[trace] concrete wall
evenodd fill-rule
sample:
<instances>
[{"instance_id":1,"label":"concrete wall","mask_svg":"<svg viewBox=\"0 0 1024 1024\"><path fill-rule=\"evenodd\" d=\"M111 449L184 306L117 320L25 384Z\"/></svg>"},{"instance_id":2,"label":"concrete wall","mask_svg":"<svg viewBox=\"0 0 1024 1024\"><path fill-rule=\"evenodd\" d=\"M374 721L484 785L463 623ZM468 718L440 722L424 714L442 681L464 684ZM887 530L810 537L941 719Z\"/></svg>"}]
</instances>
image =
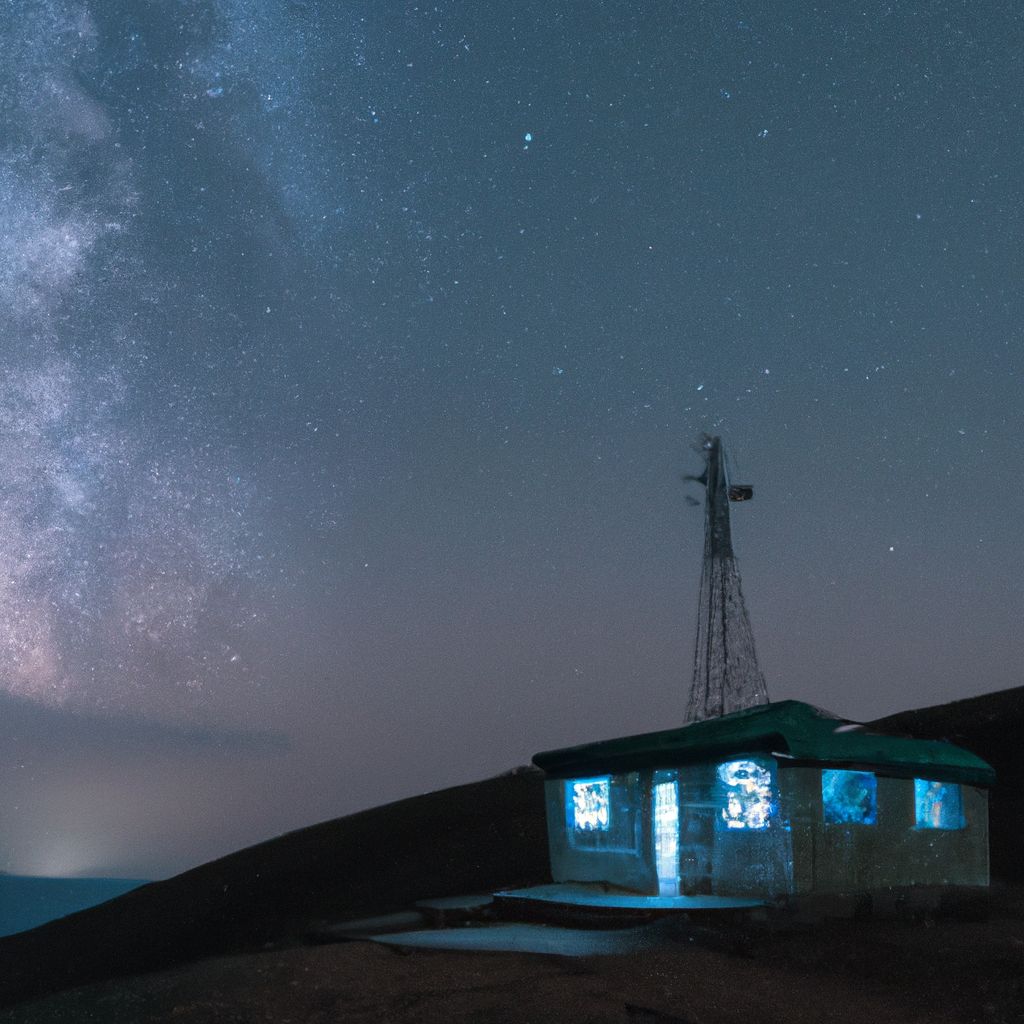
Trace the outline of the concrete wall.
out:
<instances>
[{"instance_id":1,"label":"concrete wall","mask_svg":"<svg viewBox=\"0 0 1024 1024\"><path fill-rule=\"evenodd\" d=\"M708 893L717 895L744 897L787 894L791 891L792 853L789 833L781 813L771 819L764 829L731 829L726 826L722 816L726 789L718 778L719 761L709 763L688 765L680 769L680 864L681 893L689 895ZM771 770L773 783L778 772L774 758L758 756L757 761Z\"/></svg>"},{"instance_id":2,"label":"concrete wall","mask_svg":"<svg viewBox=\"0 0 1024 1024\"><path fill-rule=\"evenodd\" d=\"M762 756L760 760L771 764L778 795L778 813L764 829L727 829L722 822L722 789L716 780L717 762L679 767L680 817L680 885L683 895L773 896L864 892L895 887L947 885L983 886L988 884L988 796L986 790L961 786L965 828L953 830L915 828L914 780L877 776L877 824L828 824L824 822L820 767L791 767ZM552 877L557 881L602 882L642 893L657 894L658 884L653 845L652 771L613 775L612 840L597 837L587 841L607 844L602 848L574 843L563 779L545 781Z\"/></svg>"},{"instance_id":3,"label":"concrete wall","mask_svg":"<svg viewBox=\"0 0 1024 1024\"><path fill-rule=\"evenodd\" d=\"M952 830L915 828L914 780L877 776L877 824L826 824L822 805L821 770L813 766L780 769L780 800L791 822L793 853L793 888L795 893L850 893L918 885L988 885L988 823L986 791L968 786L961 787L965 828Z\"/></svg>"},{"instance_id":4,"label":"concrete wall","mask_svg":"<svg viewBox=\"0 0 1024 1024\"><path fill-rule=\"evenodd\" d=\"M610 849L589 848L574 841L568 824L570 812L566 802L566 779L547 780L545 785L551 872L554 881L601 882L639 892L654 894L658 893L658 881L654 861L651 812L651 772L611 776L614 783L610 825L614 831L615 847ZM625 843L621 838L625 833L630 837Z\"/></svg>"},{"instance_id":5,"label":"concrete wall","mask_svg":"<svg viewBox=\"0 0 1024 1024\"><path fill-rule=\"evenodd\" d=\"M779 817L762 830L727 829L722 819L723 790L717 776L717 762L684 766L678 770L680 801L679 875L681 893L687 895L708 894L742 896L779 895L792 891L790 834ZM654 851L652 791L654 772L647 771L612 777L620 797L619 805L611 807L612 824L629 814L630 844L619 842L608 848L589 847L574 841L570 810L567 805L565 780L548 780L545 786L552 874L555 881L603 882L640 892L658 894L658 882ZM775 775L774 759L760 758L770 764Z\"/></svg>"}]
</instances>

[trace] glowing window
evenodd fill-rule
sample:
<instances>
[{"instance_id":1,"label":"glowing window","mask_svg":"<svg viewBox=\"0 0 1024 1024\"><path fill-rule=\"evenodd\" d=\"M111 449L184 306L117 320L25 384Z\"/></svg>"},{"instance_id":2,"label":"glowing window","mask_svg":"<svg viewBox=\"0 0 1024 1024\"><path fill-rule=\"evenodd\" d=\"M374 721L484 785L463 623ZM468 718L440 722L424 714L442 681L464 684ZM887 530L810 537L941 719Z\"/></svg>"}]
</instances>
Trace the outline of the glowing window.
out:
<instances>
[{"instance_id":1,"label":"glowing window","mask_svg":"<svg viewBox=\"0 0 1024 1024\"><path fill-rule=\"evenodd\" d=\"M964 824L960 785L929 780L915 779L916 827L920 829L942 829L951 830L963 828Z\"/></svg>"},{"instance_id":2,"label":"glowing window","mask_svg":"<svg viewBox=\"0 0 1024 1024\"><path fill-rule=\"evenodd\" d=\"M584 832L608 831L610 818L609 814L610 802L610 777L606 777L578 780L567 783L568 795L571 801L573 827L575 831Z\"/></svg>"},{"instance_id":3,"label":"glowing window","mask_svg":"<svg viewBox=\"0 0 1024 1024\"><path fill-rule=\"evenodd\" d=\"M854 824L875 825L877 818L877 784L875 774L868 772L824 769L822 773L822 793L824 821L830 824Z\"/></svg>"},{"instance_id":4,"label":"glowing window","mask_svg":"<svg viewBox=\"0 0 1024 1024\"><path fill-rule=\"evenodd\" d=\"M751 759L724 762L717 769L718 778L725 788L720 815L727 829L749 829L754 830L766 828L775 813L771 767L767 762Z\"/></svg>"}]
</instances>

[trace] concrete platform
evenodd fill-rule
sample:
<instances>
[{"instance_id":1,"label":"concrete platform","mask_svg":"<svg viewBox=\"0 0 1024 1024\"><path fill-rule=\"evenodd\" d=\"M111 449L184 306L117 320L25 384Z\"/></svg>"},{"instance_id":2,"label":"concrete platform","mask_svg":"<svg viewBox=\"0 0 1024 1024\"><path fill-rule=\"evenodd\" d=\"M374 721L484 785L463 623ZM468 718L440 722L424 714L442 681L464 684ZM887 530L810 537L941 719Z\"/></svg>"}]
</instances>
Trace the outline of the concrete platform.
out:
<instances>
[{"instance_id":1,"label":"concrete platform","mask_svg":"<svg viewBox=\"0 0 1024 1024\"><path fill-rule=\"evenodd\" d=\"M746 899L709 895L679 896L656 896L630 893L620 890L611 890L603 886L578 883L561 883L498 892L494 894L496 900L534 902L595 909L655 911L722 911L751 910L769 905L764 900Z\"/></svg>"},{"instance_id":2,"label":"concrete platform","mask_svg":"<svg viewBox=\"0 0 1024 1024\"><path fill-rule=\"evenodd\" d=\"M545 886L532 886L528 889L508 889L495 893L495 899L539 901L543 903L556 903L566 906L581 906L610 909L635 910L750 910L756 907L769 905L763 899L740 899L730 896L648 896L579 883L562 883Z\"/></svg>"},{"instance_id":3,"label":"concrete platform","mask_svg":"<svg viewBox=\"0 0 1024 1024\"><path fill-rule=\"evenodd\" d=\"M469 927L366 936L371 942L405 948L536 953L571 957L624 954L680 942L679 936L665 932L663 926L656 923L641 927L606 930L569 928L527 923L509 923Z\"/></svg>"},{"instance_id":4,"label":"concrete platform","mask_svg":"<svg viewBox=\"0 0 1024 1024\"><path fill-rule=\"evenodd\" d=\"M315 922L306 930L305 937L307 941L316 944L322 944L349 941L388 933L420 929L431 923L425 915L417 911L401 912L339 922Z\"/></svg>"},{"instance_id":5,"label":"concrete platform","mask_svg":"<svg viewBox=\"0 0 1024 1024\"><path fill-rule=\"evenodd\" d=\"M415 908L433 928L447 928L491 919L494 900L492 895L487 893L425 899L416 901Z\"/></svg>"},{"instance_id":6,"label":"concrete platform","mask_svg":"<svg viewBox=\"0 0 1024 1024\"><path fill-rule=\"evenodd\" d=\"M445 949L477 949L550 953L570 956L621 953L671 942L733 943L727 933L736 925L744 927L767 906L764 901L713 896L648 897L597 884L547 884L523 889L418 900L413 911L319 926L310 930L306 937L312 942L340 942L364 939L389 945Z\"/></svg>"}]
</instances>

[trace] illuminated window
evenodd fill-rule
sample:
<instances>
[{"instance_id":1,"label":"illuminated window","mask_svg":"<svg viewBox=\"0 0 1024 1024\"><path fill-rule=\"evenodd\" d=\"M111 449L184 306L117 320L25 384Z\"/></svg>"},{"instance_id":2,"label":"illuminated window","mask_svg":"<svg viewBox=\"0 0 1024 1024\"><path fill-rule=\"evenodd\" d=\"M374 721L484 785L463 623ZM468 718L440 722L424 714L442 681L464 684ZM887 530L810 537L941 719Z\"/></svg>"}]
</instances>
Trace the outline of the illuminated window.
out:
<instances>
[{"instance_id":1,"label":"illuminated window","mask_svg":"<svg viewBox=\"0 0 1024 1024\"><path fill-rule=\"evenodd\" d=\"M877 786L875 774L868 772L824 769L822 773L822 793L824 821L830 824L856 824L875 825L877 817Z\"/></svg>"},{"instance_id":2,"label":"illuminated window","mask_svg":"<svg viewBox=\"0 0 1024 1024\"><path fill-rule=\"evenodd\" d=\"M594 853L615 852L637 853L647 825L641 812L644 802L641 792L639 772L628 773L569 780L564 781L564 806L568 844L575 849Z\"/></svg>"},{"instance_id":3,"label":"illuminated window","mask_svg":"<svg viewBox=\"0 0 1024 1024\"><path fill-rule=\"evenodd\" d=\"M960 785L929 780L915 779L916 827L920 829L942 829L951 830L963 828L964 824Z\"/></svg>"},{"instance_id":4,"label":"illuminated window","mask_svg":"<svg viewBox=\"0 0 1024 1024\"><path fill-rule=\"evenodd\" d=\"M572 811L572 826L576 832L608 831L610 819L610 777L606 777L578 780L567 783L567 793Z\"/></svg>"},{"instance_id":5,"label":"illuminated window","mask_svg":"<svg viewBox=\"0 0 1024 1024\"><path fill-rule=\"evenodd\" d=\"M720 816L727 829L745 829L756 830L766 828L775 814L771 767L769 763L762 760L744 759L722 763L717 770L718 779L724 787Z\"/></svg>"}]
</instances>

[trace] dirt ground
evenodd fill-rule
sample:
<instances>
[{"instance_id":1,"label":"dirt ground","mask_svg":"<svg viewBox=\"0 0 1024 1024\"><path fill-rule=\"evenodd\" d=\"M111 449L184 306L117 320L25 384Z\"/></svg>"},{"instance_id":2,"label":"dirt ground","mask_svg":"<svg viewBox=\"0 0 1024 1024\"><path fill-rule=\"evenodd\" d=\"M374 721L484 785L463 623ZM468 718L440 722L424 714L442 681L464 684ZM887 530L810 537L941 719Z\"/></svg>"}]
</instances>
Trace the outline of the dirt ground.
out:
<instances>
[{"instance_id":1,"label":"dirt ground","mask_svg":"<svg viewBox=\"0 0 1024 1024\"><path fill-rule=\"evenodd\" d=\"M1 1024L215 1024L328 1024L332 1022L523 1024L658 1022L681 1024L820 1024L824 1022L891 1022L895 1024L1022 1024L1024 1016L1024 893L1017 893L986 921L928 920L919 921L841 920L779 932L760 930L694 939L683 932L654 949L626 955L575 957L528 954L408 950L358 942L214 958L169 970L79 988L0 1011Z\"/></svg>"}]
</instances>

